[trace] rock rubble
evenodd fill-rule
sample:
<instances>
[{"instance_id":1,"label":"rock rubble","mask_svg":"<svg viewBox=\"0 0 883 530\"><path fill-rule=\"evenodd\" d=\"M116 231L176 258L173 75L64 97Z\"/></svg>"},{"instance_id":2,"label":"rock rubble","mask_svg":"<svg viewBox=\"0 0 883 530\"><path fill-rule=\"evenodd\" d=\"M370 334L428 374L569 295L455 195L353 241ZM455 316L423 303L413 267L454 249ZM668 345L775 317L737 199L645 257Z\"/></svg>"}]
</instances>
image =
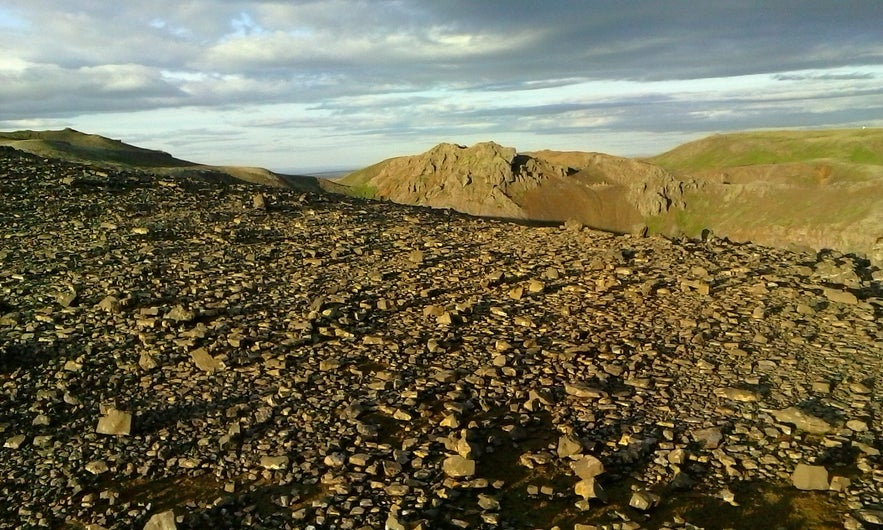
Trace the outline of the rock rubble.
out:
<instances>
[{"instance_id":1,"label":"rock rubble","mask_svg":"<svg viewBox=\"0 0 883 530\"><path fill-rule=\"evenodd\" d=\"M644 528L873 527L883 521L883 477L880 454L883 351L881 286L866 261L832 252L802 254L716 239L702 241L620 236L578 228L529 227L425 209L278 189L253 187L133 172L104 172L2 149L0 155L0 497L0 528L427 528Z\"/></svg>"}]
</instances>

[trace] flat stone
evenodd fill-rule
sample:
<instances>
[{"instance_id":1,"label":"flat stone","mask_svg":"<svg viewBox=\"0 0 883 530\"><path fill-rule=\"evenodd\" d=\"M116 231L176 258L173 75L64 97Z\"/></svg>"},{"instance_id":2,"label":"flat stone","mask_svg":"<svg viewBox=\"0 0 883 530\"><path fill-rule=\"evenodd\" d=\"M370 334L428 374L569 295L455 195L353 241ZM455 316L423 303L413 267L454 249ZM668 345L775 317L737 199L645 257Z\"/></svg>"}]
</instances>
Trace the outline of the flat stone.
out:
<instances>
[{"instance_id":1,"label":"flat stone","mask_svg":"<svg viewBox=\"0 0 883 530\"><path fill-rule=\"evenodd\" d=\"M714 449L718 447L723 438L723 435L720 429L716 427L697 430L692 432L692 436L695 441L703 445L707 449Z\"/></svg>"},{"instance_id":2,"label":"flat stone","mask_svg":"<svg viewBox=\"0 0 883 530\"><path fill-rule=\"evenodd\" d=\"M474 476L476 467L476 462L473 460L465 458L459 455L448 456L443 462L442 467L443 472L447 475L453 478Z\"/></svg>"},{"instance_id":3,"label":"flat stone","mask_svg":"<svg viewBox=\"0 0 883 530\"><path fill-rule=\"evenodd\" d=\"M632 496L629 502L629 505L634 508L643 511L647 511L657 506L661 500L661 497L648 491L636 491Z\"/></svg>"},{"instance_id":4,"label":"flat stone","mask_svg":"<svg viewBox=\"0 0 883 530\"><path fill-rule=\"evenodd\" d=\"M560 436L557 447L557 453L560 458L570 457L578 454L582 452L583 448L582 442L577 438L571 435Z\"/></svg>"},{"instance_id":5,"label":"flat stone","mask_svg":"<svg viewBox=\"0 0 883 530\"><path fill-rule=\"evenodd\" d=\"M155 360L153 355L146 351L140 352L138 364L141 369L145 371L149 371L155 369L158 365Z\"/></svg>"},{"instance_id":6,"label":"flat stone","mask_svg":"<svg viewBox=\"0 0 883 530\"><path fill-rule=\"evenodd\" d=\"M849 391L856 394L863 395L867 395L872 393L872 389L860 382L850 382L848 386Z\"/></svg>"},{"instance_id":7,"label":"flat stone","mask_svg":"<svg viewBox=\"0 0 883 530\"><path fill-rule=\"evenodd\" d=\"M758 401L758 395L754 392L749 390L737 388L731 388L715 388L714 393L719 397L740 402L754 402Z\"/></svg>"},{"instance_id":8,"label":"flat stone","mask_svg":"<svg viewBox=\"0 0 883 530\"><path fill-rule=\"evenodd\" d=\"M814 381L811 386L813 392L816 392L824 394L830 394L832 385L829 381Z\"/></svg>"},{"instance_id":9,"label":"flat stone","mask_svg":"<svg viewBox=\"0 0 883 530\"><path fill-rule=\"evenodd\" d=\"M607 499L607 494L595 478L587 478L579 481L575 484L574 489L575 494L586 500L597 499L604 501Z\"/></svg>"},{"instance_id":10,"label":"flat stone","mask_svg":"<svg viewBox=\"0 0 883 530\"><path fill-rule=\"evenodd\" d=\"M342 453L338 452L334 452L325 456L323 460L324 464L330 467L335 468L342 467L346 462L346 456Z\"/></svg>"},{"instance_id":11,"label":"flat stone","mask_svg":"<svg viewBox=\"0 0 883 530\"><path fill-rule=\"evenodd\" d=\"M82 363L77 362L73 360L67 360L63 368L65 371L74 372L79 372L82 368Z\"/></svg>"},{"instance_id":12,"label":"flat stone","mask_svg":"<svg viewBox=\"0 0 883 530\"><path fill-rule=\"evenodd\" d=\"M98 303L96 307L99 309L112 314L120 313L121 309L121 305L119 301L116 297L112 296L107 296Z\"/></svg>"},{"instance_id":13,"label":"flat stone","mask_svg":"<svg viewBox=\"0 0 883 530\"><path fill-rule=\"evenodd\" d=\"M177 530L176 518L173 510L169 510L155 514L150 518L143 528L143 530Z\"/></svg>"},{"instance_id":14,"label":"flat stone","mask_svg":"<svg viewBox=\"0 0 883 530\"><path fill-rule=\"evenodd\" d=\"M869 430L868 423L862 420L853 419L846 421L846 427L851 430L855 432L865 432Z\"/></svg>"},{"instance_id":15,"label":"flat stone","mask_svg":"<svg viewBox=\"0 0 883 530\"><path fill-rule=\"evenodd\" d=\"M290 460L288 456L283 455L279 456L262 456L260 460L260 464L264 469L273 470L283 470L288 468Z\"/></svg>"},{"instance_id":16,"label":"flat stone","mask_svg":"<svg viewBox=\"0 0 883 530\"><path fill-rule=\"evenodd\" d=\"M602 390L579 383L565 383L564 387L567 394L579 398L597 399L607 396L607 393Z\"/></svg>"},{"instance_id":17,"label":"flat stone","mask_svg":"<svg viewBox=\"0 0 883 530\"><path fill-rule=\"evenodd\" d=\"M218 370L225 368L225 366L223 362L210 355L205 348L199 348L190 352L191 358L196 367L205 372L211 374Z\"/></svg>"},{"instance_id":18,"label":"flat stone","mask_svg":"<svg viewBox=\"0 0 883 530\"><path fill-rule=\"evenodd\" d=\"M70 292L59 293L56 297L57 302L63 307L70 307L76 304L78 300L78 293L75 291L68 291Z\"/></svg>"},{"instance_id":19,"label":"flat stone","mask_svg":"<svg viewBox=\"0 0 883 530\"><path fill-rule=\"evenodd\" d=\"M7 439L4 443L4 448L15 449L19 449L24 443L26 439L26 435L21 434L15 435Z\"/></svg>"},{"instance_id":20,"label":"flat stone","mask_svg":"<svg viewBox=\"0 0 883 530\"><path fill-rule=\"evenodd\" d=\"M844 492L848 488L852 481L848 478L843 476L833 476L830 481L829 488L831 491Z\"/></svg>"},{"instance_id":21,"label":"flat stone","mask_svg":"<svg viewBox=\"0 0 883 530\"><path fill-rule=\"evenodd\" d=\"M604 473L605 469L603 463L596 457L589 455L583 455L569 464L576 475L582 479L591 479Z\"/></svg>"},{"instance_id":22,"label":"flat stone","mask_svg":"<svg viewBox=\"0 0 883 530\"><path fill-rule=\"evenodd\" d=\"M96 429L96 433L102 434L122 436L129 435L131 430L132 416L130 413L111 408L106 411L105 415L100 417Z\"/></svg>"},{"instance_id":23,"label":"flat stone","mask_svg":"<svg viewBox=\"0 0 883 530\"><path fill-rule=\"evenodd\" d=\"M798 464L791 476L792 483L797 489L804 490L829 490L828 472L823 466L819 466L803 464Z\"/></svg>"},{"instance_id":24,"label":"flat stone","mask_svg":"<svg viewBox=\"0 0 883 530\"><path fill-rule=\"evenodd\" d=\"M102 460L95 460L88 462L85 466L85 470L90 473L97 475L103 474L109 470L109 468L106 462Z\"/></svg>"},{"instance_id":25,"label":"flat stone","mask_svg":"<svg viewBox=\"0 0 883 530\"><path fill-rule=\"evenodd\" d=\"M385 530L407 530L407 527L400 521L397 513L391 511L388 515L385 524Z\"/></svg>"},{"instance_id":26,"label":"flat stone","mask_svg":"<svg viewBox=\"0 0 883 530\"><path fill-rule=\"evenodd\" d=\"M874 508L864 508L857 511L856 516L862 521L869 524L878 525L883 525L883 507L878 507Z\"/></svg>"},{"instance_id":27,"label":"flat stone","mask_svg":"<svg viewBox=\"0 0 883 530\"><path fill-rule=\"evenodd\" d=\"M499 511L501 506L499 500L495 497L481 492L478 496L478 505L484 510L493 511Z\"/></svg>"},{"instance_id":28,"label":"flat stone","mask_svg":"<svg viewBox=\"0 0 883 530\"><path fill-rule=\"evenodd\" d=\"M181 305L177 305L172 308L165 316L165 318L178 322L182 322L186 323L191 322L196 319L196 313L193 311L185 308Z\"/></svg>"},{"instance_id":29,"label":"flat stone","mask_svg":"<svg viewBox=\"0 0 883 530\"><path fill-rule=\"evenodd\" d=\"M852 292L826 288L823 291L827 299L832 302L853 305L858 304L858 299Z\"/></svg>"},{"instance_id":30,"label":"flat stone","mask_svg":"<svg viewBox=\"0 0 883 530\"><path fill-rule=\"evenodd\" d=\"M785 409L770 411L778 422L794 424L798 429L814 434L824 434L830 432L833 428L828 422L805 412L795 407L790 407Z\"/></svg>"}]
</instances>

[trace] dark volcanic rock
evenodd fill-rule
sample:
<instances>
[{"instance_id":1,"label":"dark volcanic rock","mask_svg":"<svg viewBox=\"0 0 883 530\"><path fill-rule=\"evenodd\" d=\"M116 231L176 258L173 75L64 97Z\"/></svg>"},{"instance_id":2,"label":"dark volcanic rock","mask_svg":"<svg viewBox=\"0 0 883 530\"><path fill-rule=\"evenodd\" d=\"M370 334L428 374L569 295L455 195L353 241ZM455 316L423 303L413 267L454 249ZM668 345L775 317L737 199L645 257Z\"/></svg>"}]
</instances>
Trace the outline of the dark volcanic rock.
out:
<instances>
[{"instance_id":1,"label":"dark volcanic rock","mask_svg":"<svg viewBox=\"0 0 883 530\"><path fill-rule=\"evenodd\" d=\"M829 528L876 520L883 486L880 455L881 291L873 270L854 265L854 277L820 262L846 263L844 256L801 254L720 240L698 241L526 226L392 204L133 172L96 172L89 167L41 159L0 149L0 477L0 528L47 527L308 528L600 528L782 527ZM827 492L804 492L791 479L800 464L796 483L821 488L820 468L836 473ZM832 300L826 289L852 293L856 301ZM73 292L77 303L59 304L57 295ZM271 208L252 208L257 191Z\"/></svg>"}]
</instances>

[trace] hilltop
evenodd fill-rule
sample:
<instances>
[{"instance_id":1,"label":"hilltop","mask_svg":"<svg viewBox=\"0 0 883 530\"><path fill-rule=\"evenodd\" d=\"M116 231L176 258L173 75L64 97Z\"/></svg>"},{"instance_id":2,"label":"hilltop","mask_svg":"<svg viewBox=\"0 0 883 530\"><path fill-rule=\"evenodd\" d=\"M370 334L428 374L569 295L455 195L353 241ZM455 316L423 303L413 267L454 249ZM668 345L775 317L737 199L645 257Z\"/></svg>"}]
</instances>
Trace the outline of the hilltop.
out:
<instances>
[{"instance_id":1,"label":"hilltop","mask_svg":"<svg viewBox=\"0 0 883 530\"><path fill-rule=\"evenodd\" d=\"M598 153L570 154L548 151L520 154L515 150L489 141L469 147L452 144L441 144L420 155L390 159L345 176L339 183L349 186L354 194L407 204L446 208L473 215L545 222L575 221L596 228L622 233L639 232L644 226L643 219L682 206L683 186L664 170L649 164Z\"/></svg>"},{"instance_id":2,"label":"hilltop","mask_svg":"<svg viewBox=\"0 0 883 530\"><path fill-rule=\"evenodd\" d=\"M883 129L823 129L819 130L796 130L764 131L718 134L679 146L665 153L646 159L647 161L671 170L688 171L694 174L730 168L764 165L802 163L823 163L851 166L877 175L883 167Z\"/></svg>"},{"instance_id":3,"label":"hilltop","mask_svg":"<svg viewBox=\"0 0 883 530\"><path fill-rule=\"evenodd\" d=\"M165 152L138 147L116 140L93 134L87 134L70 128L54 131L32 131L0 132L0 144L43 157L73 161L107 168L147 170L155 174L178 175L192 175L229 182L234 181L314 191L333 186L311 177L277 174L263 168L235 166L220 166L200 164L176 158Z\"/></svg>"}]
</instances>

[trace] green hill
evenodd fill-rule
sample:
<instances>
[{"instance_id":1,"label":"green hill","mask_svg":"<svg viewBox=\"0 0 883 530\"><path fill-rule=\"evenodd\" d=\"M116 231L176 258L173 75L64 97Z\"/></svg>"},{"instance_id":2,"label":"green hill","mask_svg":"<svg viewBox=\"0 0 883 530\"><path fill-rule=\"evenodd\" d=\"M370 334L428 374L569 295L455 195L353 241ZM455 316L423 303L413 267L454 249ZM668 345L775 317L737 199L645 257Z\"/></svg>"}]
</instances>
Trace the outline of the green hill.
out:
<instances>
[{"instance_id":1,"label":"green hill","mask_svg":"<svg viewBox=\"0 0 883 530\"><path fill-rule=\"evenodd\" d=\"M97 135L83 133L69 128L57 131L32 131L0 132L0 145L7 145L23 151L45 157L60 158L73 161L93 163L99 163L142 168L171 167L193 167L199 164L175 158L165 152L138 147Z\"/></svg>"},{"instance_id":2,"label":"green hill","mask_svg":"<svg viewBox=\"0 0 883 530\"><path fill-rule=\"evenodd\" d=\"M682 172L693 172L743 166L796 163L819 162L865 166L883 166L883 129L836 129L832 130L784 131L762 131L715 135L682 145L670 151L646 160L670 170Z\"/></svg>"},{"instance_id":3,"label":"green hill","mask_svg":"<svg viewBox=\"0 0 883 530\"><path fill-rule=\"evenodd\" d=\"M229 182L240 182L298 189L305 191L319 191L334 185L313 177L277 174L263 168L251 167L205 165L176 158L163 151L142 148L98 135L85 133L69 128L61 130L49 131L30 131L0 132L0 144L47 158L54 158L106 167L144 170L159 174L176 175L196 175L213 180Z\"/></svg>"}]
</instances>

